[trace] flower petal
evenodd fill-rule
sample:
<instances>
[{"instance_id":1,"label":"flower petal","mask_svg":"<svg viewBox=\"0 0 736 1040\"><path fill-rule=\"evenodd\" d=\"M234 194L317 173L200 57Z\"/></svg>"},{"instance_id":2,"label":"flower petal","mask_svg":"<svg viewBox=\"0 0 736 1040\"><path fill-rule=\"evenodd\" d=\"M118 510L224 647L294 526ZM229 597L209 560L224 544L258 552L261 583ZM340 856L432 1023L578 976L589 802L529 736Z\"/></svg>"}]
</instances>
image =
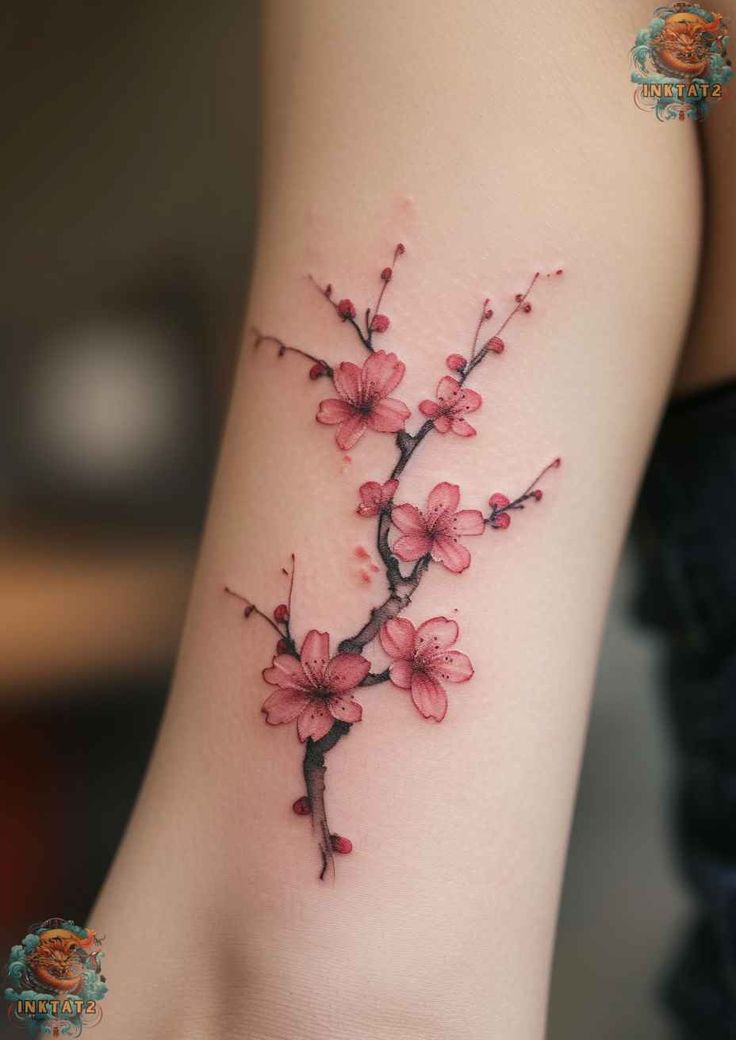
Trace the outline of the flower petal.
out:
<instances>
[{"instance_id":1,"label":"flower petal","mask_svg":"<svg viewBox=\"0 0 736 1040\"><path fill-rule=\"evenodd\" d=\"M314 740L319 740L327 734L332 727L334 720L324 703L320 701L311 701L298 717L297 728L299 738L303 743L309 736Z\"/></svg>"},{"instance_id":2,"label":"flower petal","mask_svg":"<svg viewBox=\"0 0 736 1040\"><path fill-rule=\"evenodd\" d=\"M358 413L353 413L349 418L340 425L335 438L337 444L340 449L346 451L351 449L361 437L365 431L366 427L366 420L364 416Z\"/></svg>"},{"instance_id":3,"label":"flower petal","mask_svg":"<svg viewBox=\"0 0 736 1040\"><path fill-rule=\"evenodd\" d=\"M369 481L359 486L359 495L361 500L357 511L362 516L376 516L383 502L383 489L382 485L375 481Z\"/></svg>"},{"instance_id":4,"label":"flower petal","mask_svg":"<svg viewBox=\"0 0 736 1040\"><path fill-rule=\"evenodd\" d=\"M300 714L309 703L309 698L306 693L291 689L278 689L269 695L264 702L261 709L266 715L267 724L274 725L291 722Z\"/></svg>"},{"instance_id":5,"label":"flower petal","mask_svg":"<svg viewBox=\"0 0 736 1040\"><path fill-rule=\"evenodd\" d=\"M402 504L393 507L391 514L391 518L394 525L404 534L426 535L427 531L427 525L423 515L416 506L409 504Z\"/></svg>"},{"instance_id":6,"label":"flower petal","mask_svg":"<svg viewBox=\"0 0 736 1040\"><path fill-rule=\"evenodd\" d=\"M432 718L439 722L443 720L447 711L447 699L446 694L442 686L427 675L416 671L412 678L411 687L411 694L413 702L422 716L426 718Z\"/></svg>"},{"instance_id":7,"label":"flower petal","mask_svg":"<svg viewBox=\"0 0 736 1040\"><path fill-rule=\"evenodd\" d=\"M424 415L431 418L435 417L440 413L440 408L438 404L430 400L422 400L419 405L419 411Z\"/></svg>"},{"instance_id":8,"label":"flower petal","mask_svg":"<svg viewBox=\"0 0 736 1040\"><path fill-rule=\"evenodd\" d=\"M390 680L394 686L400 689L407 690L411 688L411 683L414 672L413 662L406 660L394 660L389 667Z\"/></svg>"},{"instance_id":9,"label":"flower petal","mask_svg":"<svg viewBox=\"0 0 736 1040\"><path fill-rule=\"evenodd\" d=\"M386 505L392 498L398 488L399 484L398 479L390 479L384 483L381 489L381 501L382 505Z\"/></svg>"},{"instance_id":10,"label":"flower petal","mask_svg":"<svg viewBox=\"0 0 736 1040\"><path fill-rule=\"evenodd\" d=\"M317 421L323 424L332 425L344 422L352 417L355 413L354 409L351 405L344 401L339 399L327 399L320 402L318 411L316 417Z\"/></svg>"},{"instance_id":11,"label":"flower petal","mask_svg":"<svg viewBox=\"0 0 736 1040\"><path fill-rule=\"evenodd\" d=\"M397 432L404 427L405 422L411 413L407 405L396 399L389 398L375 402L366 418L368 426L377 432Z\"/></svg>"},{"instance_id":12,"label":"flower petal","mask_svg":"<svg viewBox=\"0 0 736 1040\"><path fill-rule=\"evenodd\" d=\"M362 706L349 695L332 696L328 701L328 709L333 718L342 721L349 723L354 723L362 720Z\"/></svg>"},{"instance_id":13,"label":"flower petal","mask_svg":"<svg viewBox=\"0 0 736 1040\"><path fill-rule=\"evenodd\" d=\"M459 651L449 650L434 656L428 666L428 672L437 680L447 681L455 683L467 681L473 676L474 670L471 661L467 655Z\"/></svg>"},{"instance_id":14,"label":"flower petal","mask_svg":"<svg viewBox=\"0 0 736 1040\"><path fill-rule=\"evenodd\" d=\"M432 519L442 512L455 512L459 503L460 495L460 490L458 485L451 484L447 482L442 482L434 487L428 497L428 508L427 513L429 518Z\"/></svg>"},{"instance_id":15,"label":"flower petal","mask_svg":"<svg viewBox=\"0 0 736 1040\"><path fill-rule=\"evenodd\" d=\"M450 376L444 376L438 384L436 392L439 402L444 405L454 404L458 396L462 391L460 383L454 378Z\"/></svg>"},{"instance_id":16,"label":"flower petal","mask_svg":"<svg viewBox=\"0 0 736 1040\"><path fill-rule=\"evenodd\" d=\"M450 430L452 423L451 419L447 414L443 413L434 418L434 426L438 433L445 434Z\"/></svg>"},{"instance_id":17,"label":"flower petal","mask_svg":"<svg viewBox=\"0 0 736 1040\"><path fill-rule=\"evenodd\" d=\"M415 645L415 628L411 621L405 618L392 618L385 622L380 629L379 636L382 647L386 654L393 659L408 659L413 656Z\"/></svg>"},{"instance_id":18,"label":"flower petal","mask_svg":"<svg viewBox=\"0 0 736 1040\"><path fill-rule=\"evenodd\" d=\"M479 535L483 533L485 529L485 525L483 515L479 510L460 510L452 519L451 526L453 533L463 536L475 535Z\"/></svg>"},{"instance_id":19,"label":"flower petal","mask_svg":"<svg viewBox=\"0 0 736 1040\"><path fill-rule=\"evenodd\" d=\"M405 372L405 366L394 353L387 353L383 350L372 353L363 366L361 383L366 400L375 397L385 398L400 382Z\"/></svg>"},{"instance_id":20,"label":"flower petal","mask_svg":"<svg viewBox=\"0 0 736 1040\"><path fill-rule=\"evenodd\" d=\"M398 539L392 546L392 552L405 562L410 562L416 560L425 555L432 550L433 544L432 540L426 535L414 534L410 535L404 535Z\"/></svg>"},{"instance_id":21,"label":"flower petal","mask_svg":"<svg viewBox=\"0 0 736 1040\"><path fill-rule=\"evenodd\" d=\"M333 372L333 382L340 397L351 404L358 405L362 402L361 393L361 368L352 362L341 362Z\"/></svg>"},{"instance_id":22,"label":"flower petal","mask_svg":"<svg viewBox=\"0 0 736 1040\"><path fill-rule=\"evenodd\" d=\"M461 406L456 411L472 412L478 409L482 403L482 399L481 395L471 388L463 387L461 394L462 399Z\"/></svg>"},{"instance_id":23,"label":"flower petal","mask_svg":"<svg viewBox=\"0 0 736 1040\"><path fill-rule=\"evenodd\" d=\"M451 418L451 426L452 432L459 436L466 437L476 436L477 430L463 418Z\"/></svg>"},{"instance_id":24,"label":"flower petal","mask_svg":"<svg viewBox=\"0 0 736 1040\"><path fill-rule=\"evenodd\" d=\"M365 677L370 669L370 662L358 653L340 653L330 660L324 674L325 687L332 692L339 694L348 693L357 687Z\"/></svg>"},{"instance_id":25,"label":"flower petal","mask_svg":"<svg viewBox=\"0 0 736 1040\"><path fill-rule=\"evenodd\" d=\"M418 629L416 635L416 649L424 652L442 651L452 646L457 641L459 634L459 628L456 621L443 617L438 616L425 621Z\"/></svg>"},{"instance_id":26,"label":"flower petal","mask_svg":"<svg viewBox=\"0 0 736 1040\"><path fill-rule=\"evenodd\" d=\"M435 562L442 563L451 573L461 573L469 566L471 559L469 551L461 543L446 535L440 535L434 539L431 552L432 558Z\"/></svg>"},{"instance_id":27,"label":"flower petal","mask_svg":"<svg viewBox=\"0 0 736 1040\"><path fill-rule=\"evenodd\" d=\"M289 654L280 654L273 658L272 667L263 670L263 678L267 683L288 689L301 690L307 690L311 688L311 684L299 660Z\"/></svg>"},{"instance_id":28,"label":"flower petal","mask_svg":"<svg viewBox=\"0 0 736 1040\"><path fill-rule=\"evenodd\" d=\"M330 638L327 633L321 633L316 630L310 630L303 642L301 650L301 664L310 683L315 687L322 687L326 668L330 658L329 646Z\"/></svg>"}]
</instances>

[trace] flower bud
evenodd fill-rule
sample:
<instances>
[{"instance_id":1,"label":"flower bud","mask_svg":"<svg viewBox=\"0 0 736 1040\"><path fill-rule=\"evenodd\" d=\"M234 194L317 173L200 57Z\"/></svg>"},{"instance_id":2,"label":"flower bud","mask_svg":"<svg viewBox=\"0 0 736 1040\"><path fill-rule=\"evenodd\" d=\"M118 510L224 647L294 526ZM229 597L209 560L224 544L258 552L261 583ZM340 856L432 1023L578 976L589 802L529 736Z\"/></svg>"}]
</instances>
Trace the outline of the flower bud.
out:
<instances>
[{"instance_id":1,"label":"flower bud","mask_svg":"<svg viewBox=\"0 0 736 1040\"><path fill-rule=\"evenodd\" d=\"M386 315L380 314L373 315L371 322L371 331L379 333L386 332L390 324L390 320Z\"/></svg>"},{"instance_id":2,"label":"flower bud","mask_svg":"<svg viewBox=\"0 0 736 1040\"><path fill-rule=\"evenodd\" d=\"M465 367L467 363L467 359L459 354L451 354L446 359L447 367L452 371L462 371Z\"/></svg>"},{"instance_id":3,"label":"flower bud","mask_svg":"<svg viewBox=\"0 0 736 1040\"><path fill-rule=\"evenodd\" d=\"M273 614L274 620L277 622L284 622L288 620L289 616L288 608L286 604L280 604L274 609Z\"/></svg>"},{"instance_id":4,"label":"flower bud","mask_svg":"<svg viewBox=\"0 0 736 1040\"><path fill-rule=\"evenodd\" d=\"M384 282L388 282L392 279L393 272L391 267L385 267L381 273L381 278Z\"/></svg>"},{"instance_id":5,"label":"flower bud","mask_svg":"<svg viewBox=\"0 0 736 1040\"><path fill-rule=\"evenodd\" d=\"M302 796L295 801L292 806L293 812L298 815L303 816L310 815L312 811L310 801L308 796Z\"/></svg>"},{"instance_id":6,"label":"flower bud","mask_svg":"<svg viewBox=\"0 0 736 1040\"><path fill-rule=\"evenodd\" d=\"M532 304L526 301L523 305L522 310L526 313L527 313L531 312L532 308Z\"/></svg>"},{"instance_id":7,"label":"flower bud","mask_svg":"<svg viewBox=\"0 0 736 1040\"><path fill-rule=\"evenodd\" d=\"M487 349L497 354L501 354L505 349L505 343L500 337L494 336L486 344Z\"/></svg>"},{"instance_id":8,"label":"flower bud","mask_svg":"<svg viewBox=\"0 0 736 1040\"><path fill-rule=\"evenodd\" d=\"M243 614L245 618L249 618L255 609L254 605L248 604L244 607Z\"/></svg>"},{"instance_id":9,"label":"flower bud","mask_svg":"<svg viewBox=\"0 0 736 1040\"><path fill-rule=\"evenodd\" d=\"M532 494L536 501L541 501L543 497L543 491L540 489L535 489Z\"/></svg>"},{"instance_id":10,"label":"flower bud","mask_svg":"<svg viewBox=\"0 0 736 1040\"><path fill-rule=\"evenodd\" d=\"M488 502L491 507L495 509L505 509L510 503L509 497L501 493L493 493L489 499Z\"/></svg>"},{"instance_id":11,"label":"flower bud","mask_svg":"<svg viewBox=\"0 0 736 1040\"><path fill-rule=\"evenodd\" d=\"M491 526L498 529L505 529L509 527L511 522L510 514L502 512L494 517L491 522Z\"/></svg>"},{"instance_id":12,"label":"flower bud","mask_svg":"<svg viewBox=\"0 0 736 1040\"><path fill-rule=\"evenodd\" d=\"M520 303L522 302L524 298L524 294L518 292L515 296L515 301L516 303Z\"/></svg>"},{"instance_id":13,"label":"flower bud","mask_svg":"<svg viewBox=\"0 0 736 1040\"><path fill-rule=\"evenodd\" d=\"M398 255L402 255L406 252L405 247L402 243L399 243L396 248L396 254Z\"/></svg>"},{"instance_id":14,"label":"flower bud","mask_svg":"<svg viewBox=\"0 0 736 1040\"><path fill-rule=\"evenodd\" d=\"M346 298L339 301L337 308L338 313L343 320L355 318L357 312L353 303L350 299Z\"/></svg>"},{"instance_id":15,"label":"flower bud","mask_svg":"<svg viewBox=\"0 0 736 1040\"><path fill-rule=\"evenodd\" d=\"M322 361L318 361L309 369L309 377L312 381L318 379L326 373L327 369L325 365Z\"/></svg>"},{"instance_id":16,"label":"flower bud","mask_svg":"<svg viewBox=\"0 0 736 1040\"><path fill-rule=\"evenodd\" d=\"M289 650L289 643L284 639L282 638L277 641L276 650L277 655L287 654Z\"/></svg>"},{"instance_id":17,"label":"flower bud","mask_svg":"<svg viewBox=\"0 0 736 1040\"><path fill-rule=\"evenodd\" d=\"M340 854L347 854L351 853L353 848L352 843L348 838L335 834L331 834L330 837L331 846L333 851Z\"/></svg>"}]
</instances>

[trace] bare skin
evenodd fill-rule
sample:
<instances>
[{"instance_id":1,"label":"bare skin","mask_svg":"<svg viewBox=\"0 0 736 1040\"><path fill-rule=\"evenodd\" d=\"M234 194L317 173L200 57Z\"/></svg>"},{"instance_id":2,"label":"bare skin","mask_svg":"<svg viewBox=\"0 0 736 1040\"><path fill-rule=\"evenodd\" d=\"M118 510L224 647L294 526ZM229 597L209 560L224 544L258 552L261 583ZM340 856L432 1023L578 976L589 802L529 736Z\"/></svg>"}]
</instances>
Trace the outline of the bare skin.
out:
<instances>
[{"instance_id":1,"label":"bare skin","mask_svg":"<svg viewBox=\"0 0 736 1040\"><path fill-rule=\"evenodd\" d=\"M481 1040L542 1040L550 959L570 814L607 596L634 495L671 382L691 306L700 236L700 173L693 127L662 125L636 109L622 80L623 57L651 11L642 3L568 5L565 19L539 0L521 9L477 0L451 4L274 0L265 11L263 215L247 327L256 326L318 355L357 350L306 276L343 284L362 299L373 293L372 272L395 242L404 241L413 262L402 269L384 347L399 351L408 368L402 388L412 402L431 395L447 354L472 335L478 300L512 301L534 271L566 271L541 285L527 324L515 326L505 353L477 374L485 400L471 445L446 439L406 476L406 495L419 501L438 480L453 479L479 505L496 489L520 490L548 458L566 459L539 508L523 512L455 586L447 575L422 585L412 606L414 621L456 608L476 676L454 695L441 725L419 718L402 692L382 688L330 760L331 818L350 821L354 848L332 886L317 881L313 847L289 805L304 789L295 729L266 726L259 709L267 692L260 674L273 652L273 632L244 618L223 587L257 589L268 604L282 599L281 568L293 550L303 562L293 614L298 630L359 632L378 588L361 585L350 560L366 535L355 512L354 485L391 469L393 441L367 436L346 461L335 449L332 432L313 421L322 390L304 378L304 358L258 350L246 334L175 682L159 742L133 820L91 921L106 938L106 970L111 982L99 1038L232 1036L260 1040Z\"/></svg>"}]
</instances>

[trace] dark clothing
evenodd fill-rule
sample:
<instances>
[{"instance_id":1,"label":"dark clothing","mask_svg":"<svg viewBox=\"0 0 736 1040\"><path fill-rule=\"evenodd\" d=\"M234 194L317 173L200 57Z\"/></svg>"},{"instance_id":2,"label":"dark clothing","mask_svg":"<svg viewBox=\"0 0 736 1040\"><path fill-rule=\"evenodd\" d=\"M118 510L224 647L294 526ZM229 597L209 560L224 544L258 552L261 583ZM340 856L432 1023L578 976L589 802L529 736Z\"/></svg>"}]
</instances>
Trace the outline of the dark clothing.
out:
<instances>
[{"instance_id":1,"label":"dark clothing","mask_svg":"<svg viewBox=\"0 0 736 1040\"><path fill-rule=\"evenodd\" d=\"M659 628L667 637L666 702L676 748L676 791L675 814L677 849L685 879L695 899L696 919L666 983L666 1000L678 1024L682 1040L736 1040L736 383L679 401L667 411L643 487L636 530L643 568L638 610L641 619Z\"/></svg>"}]
</instances>

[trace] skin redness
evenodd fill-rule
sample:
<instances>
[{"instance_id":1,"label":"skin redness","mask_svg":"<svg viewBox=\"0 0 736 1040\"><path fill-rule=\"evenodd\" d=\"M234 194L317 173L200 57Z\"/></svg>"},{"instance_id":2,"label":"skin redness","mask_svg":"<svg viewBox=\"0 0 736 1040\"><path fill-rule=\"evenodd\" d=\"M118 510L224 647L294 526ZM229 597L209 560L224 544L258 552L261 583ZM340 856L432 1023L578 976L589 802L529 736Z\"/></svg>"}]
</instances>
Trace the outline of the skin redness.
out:
<instances>
[{"instance_id":1,"label":"skin redness","mask_svg":"<svg viewBox=\"0 0 736 1040\"><path fill-rule=\"evenodd\" d=\"M391 321L381 308L405 247L398 244L391 265L381 269L376 303L359 315L351 298L335 299L332 286L317 287L339 321L353 328L360 350L367 355L362 365L348 360L332 363L257 330L254 345L271 344L281 357L288 352L306 359L310 381L328 381L330 392L318 403L316 422L332 428L339 452L353 451L364 437L388 435L394 439L397 453L392 470L382 479L367 480L357 488L356 513L374 526L373 541L385 571L385 591L360 630L335 643L329 634L310 629L299 644L291 628L291 604L296 558L284 572L289 582L288 599L269 613L259 608L253 601L228 587L226 591L243 602L245 618L257 615L273 628L277 640L272 664L262 674L271 691L261 707L268 725L293 724L303 750L305 792L292 806L295 814L310 817L319 852L320 879L334 877L334 856L352 852L352 842L329 827L325 801L326 756L362 717L362 706L356 698L368 688L386 683L409 697L419 719L440 724L448 712L448 686L468 682L474 675L472 663L460 647L461 635L457 621L444 616L429 617L417 626L403 615L419 585L436 566L458 576L470 566L472 541L487 532L508 529L513 513L542 500L541 479L561 462L556 457L515 498L497 491L490 496L484 509L461 507L461 488L446 480L429 489L424 502L403 502L400 479L419 449L437 452L444 436L470 438L477 434L468 417L482 408L482 395L467 384L486 359L499 356L507 347L502 335L514 319L532 312L530 297L540 276L537 272L490 336L486 329L495 316L489 300L484 300L469 351L450 354L445 361L450 373L439 378L434 400L422 400L417 407L423 419L412 434L405 429L413 411L399 396L406 365L392 352L376 348L375 339L390 336ZM375 671L363 651L379 647L389 664Z\"/></svg>"}]
</instances>

